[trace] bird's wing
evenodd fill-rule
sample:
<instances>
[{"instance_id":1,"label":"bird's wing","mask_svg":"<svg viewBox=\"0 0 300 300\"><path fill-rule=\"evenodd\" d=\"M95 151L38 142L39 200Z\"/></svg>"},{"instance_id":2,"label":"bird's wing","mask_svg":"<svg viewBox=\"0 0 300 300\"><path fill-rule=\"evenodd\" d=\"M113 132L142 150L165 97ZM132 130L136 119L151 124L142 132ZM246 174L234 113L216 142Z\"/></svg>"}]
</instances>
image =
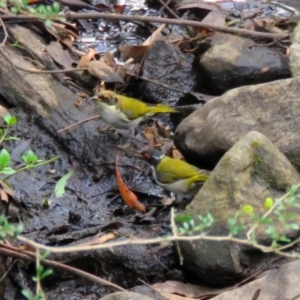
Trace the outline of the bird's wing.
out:
<instances>
[{"instance_id":1,"label":"bird's wing","mask_svg":"<svg viewBox=\"0 0 300 300\"><path fill-rule=\"evenodd\" d=\"M157 175L157 180L162 183L170 183L179 180L187 179L195 176L199 176L201 173L201 171L195 167L192 166L183 161L166 157L163 159L156 168L160 171L156 173Z\"/></svg>"},{"instance_id":2,"label":"bird's wing","mask_svg":"<svg viewBox=\"0 0 300 300\"><path fill-rule=\"evenodd\" d=\"M146 104L136 99L124 96L119 96L119 107L123 113L127 116L129 120L134 120L138 118L143 117L147 114L148 110L149 110Z\"/></svg>"}]
</instances>

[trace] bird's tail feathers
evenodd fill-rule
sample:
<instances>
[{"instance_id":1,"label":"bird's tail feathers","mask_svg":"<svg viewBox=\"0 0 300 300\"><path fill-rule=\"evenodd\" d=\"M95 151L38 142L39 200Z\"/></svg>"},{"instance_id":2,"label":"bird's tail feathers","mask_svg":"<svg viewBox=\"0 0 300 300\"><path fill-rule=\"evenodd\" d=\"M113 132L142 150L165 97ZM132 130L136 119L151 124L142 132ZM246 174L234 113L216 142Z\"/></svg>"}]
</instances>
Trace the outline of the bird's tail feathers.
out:
<instances>
[{"instance_id":1,"label":"bird's tail feathers","mask_svg":"<svg viewBox=\"0 0 300 300\"><path fill-rule=\"evenodd\" d=\"M157 113L174 113L178 112L175 108L162 104L158 104L158 105L151 107L150 108L148 113L154 114Z\"/></svg>"},{"instance_id":2,"label":"bird's tail feathers","mask_svg":"<svg viewBox=\"0 0 300 300\"><path fill-rule=\"evenodd\" d=\"M209 175L207 174L200 174L195 176L194 176L189 179L188 182L188 186L190 186L196 183L198 184L196 185L200 184L204 184L204 183L209 177Z\"/></svg>"}]
</instances>

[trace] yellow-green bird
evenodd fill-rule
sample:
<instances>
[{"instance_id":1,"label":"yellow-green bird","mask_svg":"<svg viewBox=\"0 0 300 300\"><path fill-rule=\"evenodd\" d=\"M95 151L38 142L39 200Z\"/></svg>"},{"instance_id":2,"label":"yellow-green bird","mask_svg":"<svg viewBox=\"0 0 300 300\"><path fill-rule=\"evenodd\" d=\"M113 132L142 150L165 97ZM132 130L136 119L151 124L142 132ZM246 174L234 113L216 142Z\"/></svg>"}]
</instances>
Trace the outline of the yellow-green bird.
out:
<instances>
[{"instance_id":1,"label":"yellow-green bird","mask_svg":"<svg viewBox=\"0 0 300 300\"><path fill-rule=\"evenodd\" d=\"M96 96L90 98L96 100L97 106L100 111L101 118L109 124L117 129L127 129L134 130L140 123L143 120L148 116L151 116L157 113L174 113L178 111L173 108L166 105L161 104L155 105L150 105L136 99L120 95L112 91L107 90L99 92Z\"/></svg>"},{"instance_id":2,"label":"yellow-green bird","mask_svg":"<svg viewBox=\"0 0 300 300\"><path fill-rule=\"evenodd\" d=\"M157 184L166 190L175 194L178 202L182 202L184 200L191 200L196 195L203 183L208 179L210 171L201 170L181 160L171 158L165 155L161 151L155 150L148 150L142 152L140 157L146 161L151 167L153 172L153 176Z\"/></svg>"}]
</instances>

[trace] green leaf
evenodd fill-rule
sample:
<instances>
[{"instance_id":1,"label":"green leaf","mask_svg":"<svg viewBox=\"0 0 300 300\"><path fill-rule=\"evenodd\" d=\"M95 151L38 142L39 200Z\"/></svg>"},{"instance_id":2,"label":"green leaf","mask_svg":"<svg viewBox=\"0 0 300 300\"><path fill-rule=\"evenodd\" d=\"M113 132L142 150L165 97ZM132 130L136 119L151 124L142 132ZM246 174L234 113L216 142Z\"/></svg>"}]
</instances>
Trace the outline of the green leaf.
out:
<instances>
[{"instance_id":1,"label":"green leaf","mask_svg":"<svg viewBox=\"0 0 300 300\"><path fill-rule=\"evenodd\" d=\"M175 221L181 223L186 222L190 222L192 219L193 218L189 215L185 214L183 214L175 216Z\"/></svg>"},{"instance_id":2,"label":"green leaf","mask_svg":"<svg viewBox=\"0 0 300 300\"><path fill-rule=\"evenodd\" d=\"M289 242L287 243L291 242L291 239L290 239L285 236L280 236L278 239L278 241L285 242Z\"/></svg>"},{"instance_id":3,"label":"green leaf","mask_svg":"<svg viewBox=\"0 0 300 300\"><path fill-rule=\"evenodd\" d=\"M10 167L6 167L0 171L0 174L3 174L12 175L16 173L16 169L15 171L14 169Z\"/></svg>"},{"instance_id":4,"label":"green leaf","mask_svg":"<svg viewBox=\"0 0 300 300\"><path fill-rule=\"evenodd\" d=\"M46 27L50 27L52 25L52 21L50 20L45 20L45 22L44 23Z\"/></svg>"},{"instance_id":5,"label":"green leaf","mask_svg":"<svg viewBox=\"0 0 300 300\"><path fill-rule=\"evenodd\" d=\"M23 6L26 7L28 6L28 0L22 0Z\"/></svg>"},{"instance_id":6,"label":"green leaf","mask_svg":"<svg viewBox=\"0 0 300 300\"><path fill-rule=\"evenodd\" d=\"M32 293L28 290L22 290L22 294L29 300L33 300L34 299Z\"/></svg>"},{"instance_id":7,"label":"green leaf","mask_svg":"<svg viewBox=\"0 0 300 300\"><path fill-rule=\"evenodd\" d=\"M37 13L35 8L33 7L28 7L28 11L33 14L36 14Z\"/></svg>"},{"instance_id":8,"label":"green leaf","mask_svg":"<svg viewBox=\"0 0 300 300\"><path fill-rule=\"evenodd\" d=\"M9 113L5 115L4 116L3 118L5 122L8 126L12 126L16 124L17 122L17 121L16 117L11 115Z\"/></svg>"},{"instance_id":9,"label":"green leaf","mask_svg":"<svg viewBox=\"0 0 300 300\"><path fill-rule=\"evenodd\" d=\"M47 14L48 15L53 15L54 13L53 8L50 6L46 6Z\"/></svg>"},{"instance_id":10,"label":"green leaf","mask_svg":"<svg viewBox=\"0 0 300 300\"><path fill-rule=\"evenodd\" d=\"M294 184L293 187L292 185L288 191L291 196L295 195L297 191L297 188Z\"/></svg>"},{"instance_id":11,"label":"green leaf","mask_svg":"<svg viewBox=\"0 0 300 300\"><path fill-rule=\"evenodd\" d=\"M60 6L58 2L54 2L53 5L53 10L57 15L60 11Z\"/></svg>"},{"instance_id":12,"label":"green leaf","mask_svg":"<svg viewBox=\"0 0 300 300\"><path fill-rule=\"evenodd\" d=\"M22 154L22 158L26 165L33 164L35 164L38 160L38 156L35 155L35 154L32 150L28 150L23 156Z\"/></svg>"},{"instance_id":13,"label":"green leaf","mask_svg":"<svg viewBox=\"0 0 300 300\"><path fill-rule=\"evenodd\" d=\"M42 279L52 274L54 272L50 269L45 270L42 274L41 273L40 279Z\"/></svg>"},{"instance_id":14,"label":"green leaf","mask_svg":"<svg viewBox=\"0 0 300 300\"><path fill-rule=\"evenodd\" d=\"M300 228L298 224L294 223L290 224L286 224L285 228L296 230L300 230L298 229Z\"/></svg>"},{"instance_id":15,"label":"green leaf","mask_svg":"<svg viewBox=\"0 0 300 300\"><path fill-rule=\"evenodd\" d=\"M42 254L40 254L40 257L43 259L45 259L52 253L48 250L47 250Z\"/></svg>"},{"instance_id":16,"label":"green leaf","mask_svg":"<svg viewBox=\"0 0 300 300\"><path fill-rule=\"evenodd\" d=\"M5 149L2 149L0 153L0 170L2 170L10 164L10 156L9 152Z\"/></svg>"},{"instance_id":17,"label":"green leaf","mask_svg":"<svg viewBox=\"0 0 300 300\"><path fill-rule=\"evenodd\" d=\"M20 10L16 7L14 6L12 7L11 8L11 12L16 14L19 13Z\"/></svg>"},{"instance_id":18,"label":"green leaf","mask_svg":"<svg viewBox=\"0 0 300 300\"><path fill-rule=\"evenodd\" d=\"M5 140L19 140L21 139L13 136L8 136L10 137L5 138Z\"/></svg>"},{"instance_id":19,"label":"green leaf","mask_svg":"<svg viewBox=\"0 0 300 300\"><path fill-rule=\"evenodd\" d=\"M46 9L45 5L39 5L36 9L36 11L40 14L45 14L46 13Z\"/></svg>"},{"instance_id":20,"label":"green leaf","mask_svg":"<svg viewBox=\"0 0 300 300\"><path fill-rule=\"evenodd\" d=\"M183 223L183 227L187 232L189 230L189 226L187 222L185 222Z\"/></svg>"},{"instance_id":21,"label":"green leaf","mask_svg":"<svg viewBox=\"0 0 300 300\"><path fill-rule=\"evenodd\" d=\"M65 186L67 182L72 176L74 172L73 169L66 174L59 180L58 181L55 186L55 193L57 198L61 197L65 192Z\"/></svg>"},{"instance_id":22,"label":"green leaf","mask_svg":"<svg viewBox=\"0 0 300 300\"><path fill-rule=\"evenodd\" d=\"M262 221L259 223L264 224L268 224L272 223L273 219L270 217L266 217L260 220Z\"/></svg>"}]
</instances>

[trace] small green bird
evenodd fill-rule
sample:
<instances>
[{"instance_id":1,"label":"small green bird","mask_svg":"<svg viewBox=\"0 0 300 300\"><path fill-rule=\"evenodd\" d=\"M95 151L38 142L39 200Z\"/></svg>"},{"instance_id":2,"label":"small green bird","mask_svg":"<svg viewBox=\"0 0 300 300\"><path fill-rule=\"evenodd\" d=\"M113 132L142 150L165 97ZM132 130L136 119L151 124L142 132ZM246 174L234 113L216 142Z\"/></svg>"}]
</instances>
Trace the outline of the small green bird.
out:
<instances>
[{"instance_id":1,"label":"small green bird","mask_svg":"<svg viewBox=\"0 0 300 300\"><path fill-rule=\"evenodd\" d=\"M157 113L174 113L178 111L173 108L166 105L160 104L152 106L145 103L136 99L116 94L112 91L105 90L107 91L98 92L97 96L91 97L97 102L97 106L100 111L101 118L109 124L117 129L127 129L134 130L140 123L143 120L148 116L151 116Z\"/></svg>"},{"instance_id":2,"label":"small green bird","mask_svg":"<svg viewBox=\"0 0 300 300\"><path fill-rule=\"evenodd\" d=\"M142 152L140 157L146 161L151 167L153 172L153 176L157 184L166 190L175 194L176 194L178 203L184 200L191 200L196 195L203 183L208 179L210 171L201 170L181 160L171 158L165 155L161 152L157 150L148 150Z\"/></svg>"}]
</instances>

